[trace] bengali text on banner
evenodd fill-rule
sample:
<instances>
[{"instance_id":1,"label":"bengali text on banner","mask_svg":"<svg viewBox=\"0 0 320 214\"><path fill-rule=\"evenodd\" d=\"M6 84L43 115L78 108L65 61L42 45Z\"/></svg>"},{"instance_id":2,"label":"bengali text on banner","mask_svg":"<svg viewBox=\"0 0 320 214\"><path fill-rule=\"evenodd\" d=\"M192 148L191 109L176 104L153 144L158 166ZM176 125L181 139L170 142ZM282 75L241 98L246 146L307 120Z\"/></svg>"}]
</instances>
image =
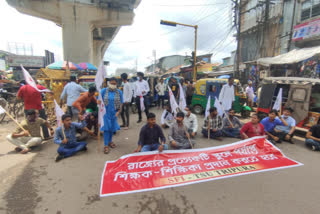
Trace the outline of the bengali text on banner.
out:
<instances>
[{"instance_id":1,"label":"bengali text on banner","mask_svg":"<svg viewBox=\"0 0 320 214\"><path fill-rule=\"evenodd\" d=\"M280 150L271 143L262 137L256 137L250 139L241 141L231 144L215 147L200 149L178 151L176 150L166 151L162 153L156 152L137 153L124 156L115 161L107 161L103 170L100 194L101 197L160 189L191 184L241 175L292 167L303 165L302 164L286 157Z\"/></svg>"}]
</instances>

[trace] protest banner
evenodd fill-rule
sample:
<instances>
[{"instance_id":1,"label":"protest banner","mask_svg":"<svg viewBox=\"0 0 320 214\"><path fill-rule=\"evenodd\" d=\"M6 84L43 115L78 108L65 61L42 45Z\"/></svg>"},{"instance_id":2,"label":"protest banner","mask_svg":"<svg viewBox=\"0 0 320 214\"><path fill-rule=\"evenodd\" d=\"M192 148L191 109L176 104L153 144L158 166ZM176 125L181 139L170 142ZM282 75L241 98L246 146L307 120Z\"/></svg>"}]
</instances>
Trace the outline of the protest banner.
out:
<instances>
[{"instance_id":1,"label":"protest banner","mask_svg":"<svg viewBox=\"0 0 320 214\"><path fill-rule=\"evenodd\" d=\"M257 137L226 145L215 147L201 149L158 152L151 152L137 153L124 156L115 161L107 161L103 171L100 192L100 197L147 191L180 186L230 177L260 172L299 166L304 165L286 157L279 149L263 137Z\"/></svg>"}]
</instances>

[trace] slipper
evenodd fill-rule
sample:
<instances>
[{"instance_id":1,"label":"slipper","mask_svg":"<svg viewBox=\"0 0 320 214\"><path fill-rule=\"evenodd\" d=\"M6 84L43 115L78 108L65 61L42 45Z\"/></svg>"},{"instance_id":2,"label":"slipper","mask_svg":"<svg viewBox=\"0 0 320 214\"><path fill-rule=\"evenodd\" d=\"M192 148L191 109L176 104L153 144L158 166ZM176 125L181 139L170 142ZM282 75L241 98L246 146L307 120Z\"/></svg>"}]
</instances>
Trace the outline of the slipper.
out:
<instances>
[{"instance_id":1,"label":"slipper","mask_svg":"<svg viewBox=\"0 0 320 214\"><path fill-rule=\"evenodd\" d=\"M110 142L109 145L111 148L115 148L117 146L112 142Z\"/></svg>"},{"instance_id":2,"label":"slipper","mask_svg":"<svg viewBox=\"0 0 320 214\"><path fill-rule=\"evenodd\" d=\"M104 149L104 154L108 154L110 151L108 146L105 146Z\"/></svg>"},{"instance_id":3,"label":"slipper","mask_svg":"<svg viewBox=\"0 0 320 214\"><path fill-rule=\"evenodd\" d=\"M21 148L17 147L15 149L16 152L21 152L23 150Z\"/></svg>"}]
</instances>

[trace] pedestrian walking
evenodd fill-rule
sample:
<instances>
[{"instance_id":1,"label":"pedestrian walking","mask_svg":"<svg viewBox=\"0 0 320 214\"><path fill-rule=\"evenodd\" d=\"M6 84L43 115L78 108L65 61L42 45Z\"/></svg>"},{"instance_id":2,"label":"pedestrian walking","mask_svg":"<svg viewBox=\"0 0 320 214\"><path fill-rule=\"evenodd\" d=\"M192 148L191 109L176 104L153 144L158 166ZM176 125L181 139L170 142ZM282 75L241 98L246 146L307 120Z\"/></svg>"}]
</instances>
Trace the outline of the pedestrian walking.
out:
<instances>
[{"instance_id":1,"label":"pedestrian walking","mask_svg":"<svg viewBox=\"0 0 320 214\"><path fill-rule=\"evenodd\" d=\"M128 129L129 125L129 114L130 104L132 100L132 91L127 79L128 77L129 76L125 73L124 73L120 75L124 84L123 89L123 106L121 111L122 125L119 127L123 127L124 129Z\"/></svg>"},{"instance_id":2,"label":"pedestrian walking","mask_svg":"<svg viewBox=\"0 0 320 214\"><path fill-rule=\"evenodd\" d=\"M142 117L141 112L144 110L146 115L147 116L149 112L147 100L147 95L150 90L148 82L143 79L144 77L144 73L140 72L137 73L138 77L138 81L136 81L135 86L134 95L136 103L138 110L139 119L138 119L137 123L139 123L142 121ZM142 98L144 107L141 104ZM142 108L145 108L143 110L142 109Z\"/></svg>"},{"instance_id":3,"label":"pedestrian walking","mask_svg":"<svg viewBox=\"0 0 320 214\"><path fill-rule=\"evenodd\" d=\"M248 106L252 109L253 105L254 94L254 90L252 86L252 81L250 81L249 80L248 85L246 88L246 93Z\"/></svg>"},{"instance_id":4,"label":"pedestrian walking","mask_svg":"<svg viewBox=\"0 0 320 214\"><path fill-rule=\"evenodd\" d=\"M225 111L227 111L232 108L233 103L235 100L235 95L234 82L234 78L230 77L228 80L228 83L223 86L220 92L219 97L220 103Z\"/></svg>"},{"instance_id":5,"label":"pedestrian walking","mask_svg":"<svg viewBox=\"0 0 320 214\"><path fill-rule=\"evenodd\" d=\"M164 107L164 99L166 88L166 84L165 84L163 79L160 79L160 81L156 86L155 88L158 94L158 100L157 104L158 108L160 108L160 104L163 110Z\"/></svg>"}]
</instances>

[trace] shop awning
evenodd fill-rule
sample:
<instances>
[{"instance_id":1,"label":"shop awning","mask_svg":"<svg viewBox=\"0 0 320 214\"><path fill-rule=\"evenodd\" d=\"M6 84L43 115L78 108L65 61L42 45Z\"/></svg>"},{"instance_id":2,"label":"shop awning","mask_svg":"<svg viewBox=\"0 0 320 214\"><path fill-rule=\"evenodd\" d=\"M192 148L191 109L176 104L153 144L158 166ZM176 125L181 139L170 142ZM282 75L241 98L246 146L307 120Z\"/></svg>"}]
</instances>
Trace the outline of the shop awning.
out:
<instances>
[{"instance_id":1,"label":"shop awning","mask_svg":"<svg viewBox=\"0 0 320 214\"><path fill-rule=\"evenodd\" d=\"M257 60L257 64L265 66L275 65L286 64L294 64L312 57L315 55L320 53L320 46L316 46L318 47L305 48L301 49L295 49L287 53L273 57L271 57L261 58Z\"/></svg>"}]
</instances>

